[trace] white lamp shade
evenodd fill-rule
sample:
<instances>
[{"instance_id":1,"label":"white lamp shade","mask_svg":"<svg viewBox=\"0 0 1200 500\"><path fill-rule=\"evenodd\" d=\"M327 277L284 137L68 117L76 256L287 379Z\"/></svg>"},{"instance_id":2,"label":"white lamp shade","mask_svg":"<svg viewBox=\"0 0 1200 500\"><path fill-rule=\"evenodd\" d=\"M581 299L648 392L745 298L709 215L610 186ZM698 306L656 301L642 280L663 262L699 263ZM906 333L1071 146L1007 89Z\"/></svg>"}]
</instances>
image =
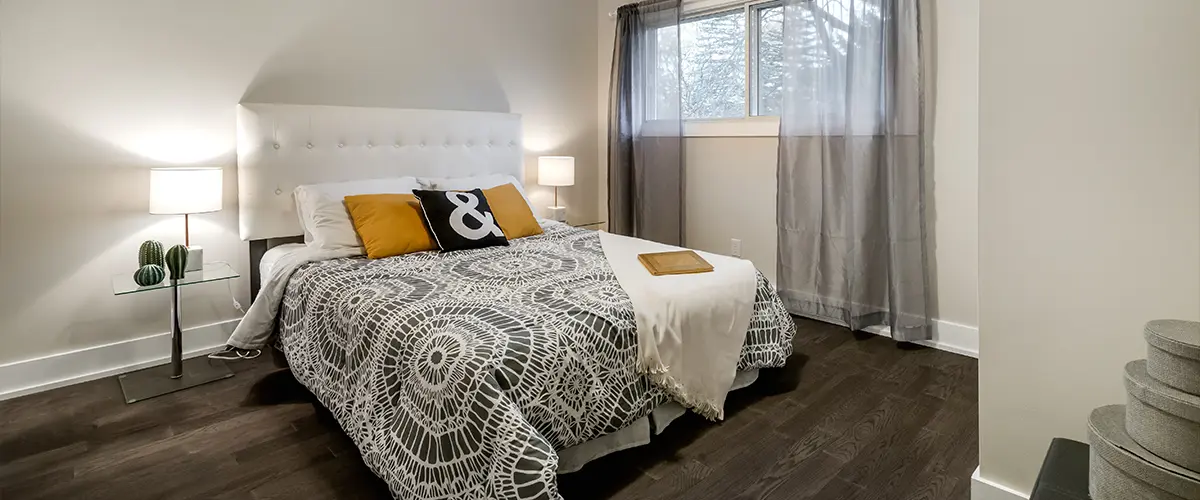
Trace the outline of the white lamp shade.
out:
<instances>
[{"instance_id":1,"label":"white lamp shade","mask_svg":"<svg viewBox=\"0 0 1200 500\"><path fill-rule=\"evenodd\" d=\"M548 156L538 158L538 183L543 186L573 186L575 182L575 157Z\"/></svg>"},{"instance_id":2,"label":"white lamp shade","mask_svg":"<svg viewBox=\"0 0 1200 500\"><path fill-rule=\"evenodd\" d=\"M221 168L153 168L151 172L149 213L154 214L173 215L213 212L222 210L222 191L223 177Z\"/></svg>"}]
</instances>

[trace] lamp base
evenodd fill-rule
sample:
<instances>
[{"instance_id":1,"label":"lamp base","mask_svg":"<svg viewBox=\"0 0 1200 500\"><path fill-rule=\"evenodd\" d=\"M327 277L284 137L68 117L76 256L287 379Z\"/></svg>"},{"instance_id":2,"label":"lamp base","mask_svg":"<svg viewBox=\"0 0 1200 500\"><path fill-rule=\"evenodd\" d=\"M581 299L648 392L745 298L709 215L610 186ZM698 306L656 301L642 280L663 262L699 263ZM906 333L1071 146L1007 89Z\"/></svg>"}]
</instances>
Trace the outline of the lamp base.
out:
<instances>
[{"instance_id":1,"label":"lamp base","mask_svg":"<svg viewBox=\"0 0 1200 500\"><path fill-rule=\"evenodd\" d=\"M567 208L559 206L553 206L551 207L547 207L546 216L548 219L560 222L565 222L567 218Z\"/></svg>"},{"instance_id":2,"label":"lamp base","mask_svg":"<svg viewBox=\"0 0 1200 500\"><path fill-rule=\"evenodd\" d=\"M204 265L203 248L199 246L189 246L185 270L188 272L197 271L201 271Z\"/></svg>"}]
</instances>

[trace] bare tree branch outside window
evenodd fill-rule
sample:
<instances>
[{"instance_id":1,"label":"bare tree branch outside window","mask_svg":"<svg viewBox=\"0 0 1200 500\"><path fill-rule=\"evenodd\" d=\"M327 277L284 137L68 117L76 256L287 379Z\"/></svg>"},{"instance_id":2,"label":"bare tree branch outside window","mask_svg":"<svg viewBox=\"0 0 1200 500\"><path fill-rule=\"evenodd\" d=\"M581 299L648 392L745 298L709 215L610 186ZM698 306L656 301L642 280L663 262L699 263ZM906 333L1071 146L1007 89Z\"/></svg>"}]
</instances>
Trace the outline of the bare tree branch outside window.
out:
<instances>
[{"instance_id":1,"label":"bare tree branch outside window","mask_svg":"<svg viewBox=\"0 0 1200 500\"><path fill-rule=\"evenodd\" d=\"M682 64L682 102L684 119L717 118L738 118L745 116L746 90L746 61L745 54L746 32L746 18L743 9L697 19L680 24Z\"/></svg>"}]
</instances>

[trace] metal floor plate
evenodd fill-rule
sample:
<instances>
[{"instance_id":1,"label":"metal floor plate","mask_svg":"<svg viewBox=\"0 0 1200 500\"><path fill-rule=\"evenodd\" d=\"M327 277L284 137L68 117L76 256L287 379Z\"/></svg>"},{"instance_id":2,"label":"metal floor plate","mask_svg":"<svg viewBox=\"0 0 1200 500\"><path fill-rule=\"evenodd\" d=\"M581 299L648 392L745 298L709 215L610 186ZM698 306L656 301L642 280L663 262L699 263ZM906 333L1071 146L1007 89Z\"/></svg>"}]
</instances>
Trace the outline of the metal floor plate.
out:
<instances>
[{"instance_id":1,"label":"metal floor plate","mask_svg":"<svg viewBox=\"0 0 1200 500\"><path fill-rule=\"evenodd\" d=\"M118 376L126 403L133 403L234 376L233 372L220 360L210 359L204 355L183 361L183 376L178 379L170 379L171 367L170 363L132 372Z\"/></svg>"}]
</instances>

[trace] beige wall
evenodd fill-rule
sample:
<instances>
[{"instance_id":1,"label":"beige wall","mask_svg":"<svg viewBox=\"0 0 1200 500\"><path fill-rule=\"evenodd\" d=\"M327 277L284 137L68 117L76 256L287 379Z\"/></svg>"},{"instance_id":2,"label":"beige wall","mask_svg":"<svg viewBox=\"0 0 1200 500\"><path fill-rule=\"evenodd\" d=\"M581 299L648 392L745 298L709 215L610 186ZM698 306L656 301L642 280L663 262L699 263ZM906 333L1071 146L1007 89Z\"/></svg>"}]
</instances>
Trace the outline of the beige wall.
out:
<instances>
[{"instance_id":1,"label":"beige wall","mask_svg":"<svg viewBox=\"0 0 1200 500\"><path fill-rule=\"evenodd\" d=\"M937 297L936 314L941 320L973 327L978 324L977 283L978 58L979 0L937 0L934 4L936 86L932 100L935 104L933 151L931 162L933 194L929 213ZM731 238L742 239L742 254L773 280L776 273L776 173L778 140L774 137L694 137L686 140L687 210L686 238L688 246L716 253L729 254ZM601 139L604 140L608 83L612 52L614 22L606 15L623 1L600 0L599 53ZM606 158L603 141L598 164L603 168ZM600 201L606 196L601 186Z\"/></svg>"},{"instance_id":2,"label":"beige wall","mask_svg":"<svg viewBox=\"0 0 1200 500\"><path fill-rule=\"evenodd\" d=\"M724 255L730 254L732 237L742 240L742 256L752 261L769 279L774 280L776 273L777 236L775 223L776 205L776 174L778 138L690 138L685 141L686 167L686 246Z\"/></svg>"},{"instance_id":3,"label":"beige wall","mask_svg":"<svg viewBox=\"0 0 1200 500\"><path fill-rule=\"evenodd\" d=\"M1127 361L1146 356L1140 327L1155 318L1200 319L1200 30L1200 3L1193 0L1120 1L1116 0L1010 0L985 2L981 13L980 236L981 371L980 376L981 473L984 478L1028 492L1052 436L1086 440L1086 419L1091 408L1125 401L1121 371Z\"/></svg>"},{"instance_id":4,"label":"beige wall","mask_svg":"<svg viewBox=\"0 0 1200 500\"><path fill-rule=\"evenodd\" d=\"M4 0L0 12L0 364L159 333L167 330L166 294L112 297L109 275L133 272L138 243L151 237L172 244L182 241L182 220L147 214L148 167L181 163L226 166L225 211L193 218L193 242L206 247L206 259L228 261L245 275L248 246L238 239L234 151L235 105L241 101L479 110L523 113L529 155L527 184L535 182L532 158L541 152L579 157L578 188L562 190L565 201L581 219L596 216L596 144L595 4L581 1L527 0L448 2L436 0L244 0L180 1ZM237 317L224 285L203 285L185 289L184 327ZM248 285L244 279L231 284L244 304ZM549 204L547 191L533 186L536 203Z\"/></svg>"},{"instance_id":5,"label":"beige wall","mask_svg":"<svg viewBox=\"0 0 1200 500\"><path fill-rule=\"evenodd\" d=\"M934 107L933 148L929 158L933 174L933 196L929 215L933 220L934 240L933 244L937 305L937 316L942 320L974 327L978 325L978 230L979 62L978 57L980 0L936 0L933 8L935 49L935 87L931 101Z\"/></svg>"},{"instance_id":6,"label":"beige wall","mask_svg":"<svg viewBox=\"0 0 1200 500\"><path fill-rule=\"evenodd\" d=\"M595 19L596 23L597 53L595 60L597 64L595 73L597 80L595 103L597 107L597 143L599 147L597 153L598 182L597 187L597 205L599 214L606 214L601 218L607 218L607 198L608 120L608 105L610 89L611 69L613 57L615 32L615 20L608 15L620 6L630 2L626 0L596 0Z\"/></svg>"}]
</instances>

